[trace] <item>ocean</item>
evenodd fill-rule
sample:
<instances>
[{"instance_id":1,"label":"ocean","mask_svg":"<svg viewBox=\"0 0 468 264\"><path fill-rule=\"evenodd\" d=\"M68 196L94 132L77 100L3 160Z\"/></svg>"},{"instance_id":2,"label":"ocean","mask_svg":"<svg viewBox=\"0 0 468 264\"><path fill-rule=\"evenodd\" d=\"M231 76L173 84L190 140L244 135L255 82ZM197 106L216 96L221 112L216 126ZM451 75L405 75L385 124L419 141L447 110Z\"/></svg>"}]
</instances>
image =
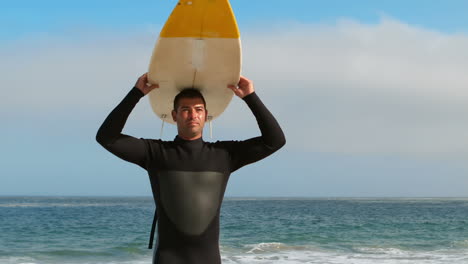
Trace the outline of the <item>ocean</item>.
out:
<instances>
[{"instance_id":1,"label":"ocean","mask_svg":"<svg viewBox=\"0 0 468 264\"><path fill-rule=\"evenodd\" d=\"M375 263L391 264L396 263L415 264L468 263L468 199L449 199L433 198L415 199L339 198L335 199L279 198L225 198L222 209L220 246L223 263L280 263L360 264ZM152 253L147 247L154 209L152 198L98 197L0 197L0 264L134 264L151 263Z\"/></svg>"}]
</instances>

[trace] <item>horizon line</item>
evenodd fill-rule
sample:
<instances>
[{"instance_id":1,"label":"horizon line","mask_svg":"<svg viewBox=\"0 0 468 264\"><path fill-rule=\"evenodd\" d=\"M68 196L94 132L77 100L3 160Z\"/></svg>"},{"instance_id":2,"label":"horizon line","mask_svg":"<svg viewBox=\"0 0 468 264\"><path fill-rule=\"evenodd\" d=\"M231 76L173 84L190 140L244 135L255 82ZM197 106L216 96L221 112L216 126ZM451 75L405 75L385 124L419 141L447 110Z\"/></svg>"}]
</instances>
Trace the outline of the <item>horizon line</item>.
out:
<instances>
[{"instance_id":1,"label":"horizon line","mask_svg":"<svg viewBox=\"0 0 468 264\"><path fill-rule=\"evenodd\" d=\"M468 196L224 196L224 199L468 199ZM0 198L22 198L20 197L29 198L92 198L154 198L149 195L72 195L23 195L19 194L11 195L6 195L0 194Z\"/></svg>"}]
</instances>

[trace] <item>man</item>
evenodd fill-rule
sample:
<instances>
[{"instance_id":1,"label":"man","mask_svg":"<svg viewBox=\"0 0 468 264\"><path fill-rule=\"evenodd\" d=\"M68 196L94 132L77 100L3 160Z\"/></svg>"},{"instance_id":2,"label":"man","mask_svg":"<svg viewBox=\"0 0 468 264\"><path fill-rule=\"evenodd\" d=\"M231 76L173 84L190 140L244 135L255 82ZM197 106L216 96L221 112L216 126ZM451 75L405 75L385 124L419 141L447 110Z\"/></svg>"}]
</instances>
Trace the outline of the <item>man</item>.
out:
<instances>
[{"instance_id":1,"label":"man","mask_svg":"<svg viewBox=\"0 0 468 264\"><path fill-rule=\"evenodd\" d=\"M256 118L261 132L261 136L242 141L218 141L214 143L203 141L202 134L208 111L205 107L204 97L195 89L183 90L174 100L173 120L177 123L178 134L173 141L166 141L150 139L138 139L121 133L129 114L141 98L152 90L158 88L158 85L147 85L147 75L143 74L137 81L134 87L117 107L111 112L98 131L96 139L103 147L124 160L137 164L148 171L159 218L158 227L158 242L154 252L153 263L164 264L221 264L219 248L219 221L221 204L230 173L246 165L257 161L273 153L285 144L285 137L279 125L255 93L253 83L242 76L237 86L231 85L227 87L246 102Z\"/></svg>"}]
</instances>

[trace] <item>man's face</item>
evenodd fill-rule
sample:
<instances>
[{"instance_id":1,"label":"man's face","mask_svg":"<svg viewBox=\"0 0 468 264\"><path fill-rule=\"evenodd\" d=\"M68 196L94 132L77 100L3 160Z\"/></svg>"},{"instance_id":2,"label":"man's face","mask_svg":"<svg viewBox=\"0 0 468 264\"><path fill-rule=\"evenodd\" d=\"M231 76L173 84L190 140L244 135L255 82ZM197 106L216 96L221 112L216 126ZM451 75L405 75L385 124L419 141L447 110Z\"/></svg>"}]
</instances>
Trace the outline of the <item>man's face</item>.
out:
<instances>
[{"instance_id":1,"label":"man's face","mask_svg":"<svg viewBox=\"0 0 468 264\"><path fill-rule=\"evenodd\" d=\"M177 123L178 133L180 137L187 140L191 140L196 139L201 137L207 116L207 111L204 106L202 98L181 98L178 103L178 107L175 112L173 109L172 114L173 120Z\"/></svg>"}]
</instances>

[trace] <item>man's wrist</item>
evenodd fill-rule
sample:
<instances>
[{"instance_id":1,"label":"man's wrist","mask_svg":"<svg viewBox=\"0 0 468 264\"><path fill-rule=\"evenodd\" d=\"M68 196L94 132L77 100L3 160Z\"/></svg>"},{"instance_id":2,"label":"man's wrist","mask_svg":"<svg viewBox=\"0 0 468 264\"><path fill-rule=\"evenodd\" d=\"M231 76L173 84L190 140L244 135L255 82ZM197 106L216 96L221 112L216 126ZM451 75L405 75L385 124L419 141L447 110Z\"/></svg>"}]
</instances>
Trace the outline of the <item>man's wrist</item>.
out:
<instances>
[{"instance_id":1,"label":"man's wrist","mask_svg":"<svg viewBox=\"0 0 468 264\"><path fill-rule=\"evenodd\" d=\"M135 91L132 92L134 92L140 96L141 97L142 97L146 95L137 87L135 86L131 89Z\"/></svg>"},{"instance_id":2,"label":"man's wrist","mask_svg":"<svg viewBox=\"0 0 468 264\"><path fill-rule=\"evenodd\" d=\"M247 95L242 98L244 101L249 100L252 98L258 97L255 92L255 91Z\"/></svg>"}]
</instances>

